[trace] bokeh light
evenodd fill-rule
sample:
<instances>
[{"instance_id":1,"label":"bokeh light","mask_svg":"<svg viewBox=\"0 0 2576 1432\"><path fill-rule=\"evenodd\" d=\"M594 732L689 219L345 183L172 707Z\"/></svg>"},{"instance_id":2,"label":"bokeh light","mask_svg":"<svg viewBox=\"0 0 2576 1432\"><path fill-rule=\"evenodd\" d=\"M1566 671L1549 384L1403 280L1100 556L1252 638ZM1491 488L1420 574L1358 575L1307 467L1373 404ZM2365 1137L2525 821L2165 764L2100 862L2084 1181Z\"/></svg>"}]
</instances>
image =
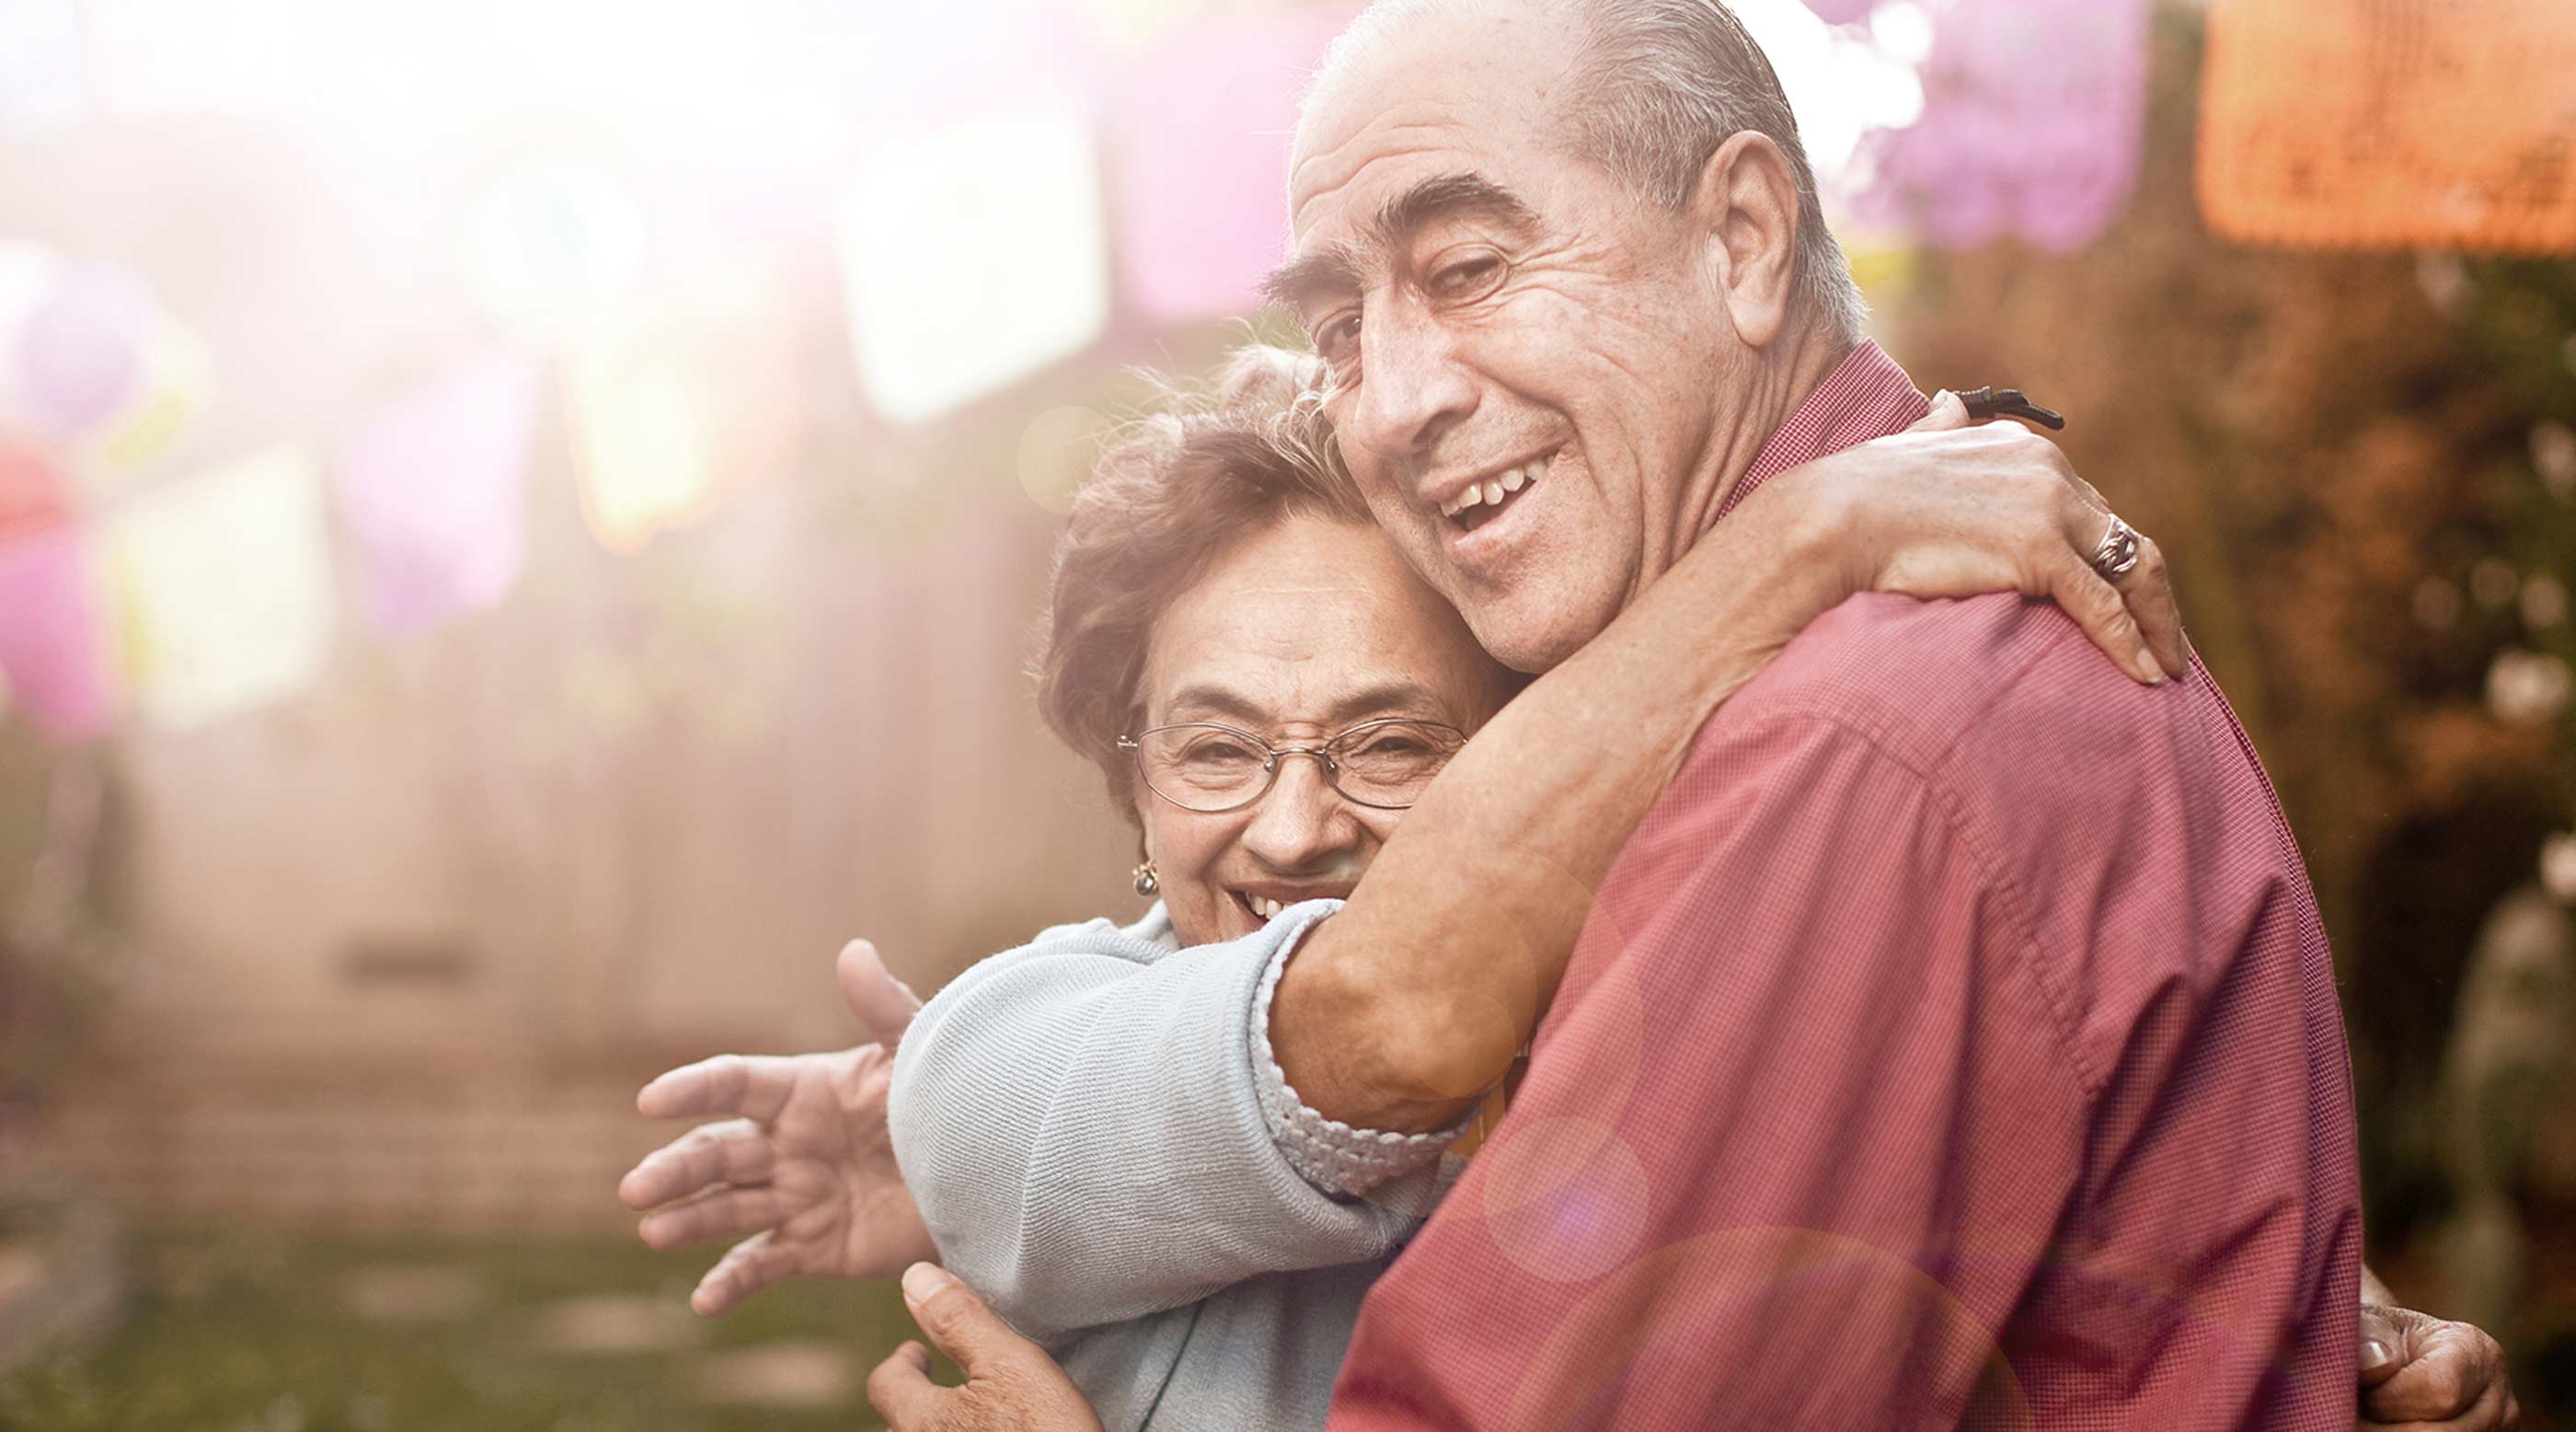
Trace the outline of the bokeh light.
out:
<instances>
[{"instance_id":1,"label":"bokeh light","mask_svg":"<svg viewBox=\"0 0 2576 1432\"><path fill-rule=\"evenodd\" d=\"M227 463L206 473L141 494L107 519L101 538L131 641L124 654L143 714L171 728L195 727L305 690L327 657L337 623L336 589L321 473L313 459L299 448L281 447Z\"/></svg>"},{"instance_id":2,"label":"bokeh light","mask_svg":"<svg viewBox=\"0 0 2576 1432\"><path fill-rule=\"evenodd\" d=\"M1093 139L1085 112L1069 100L1059 105L1018 108L926 132L883 136L846 182L838 213L841 267L860 382L876 407L901 422L933 418L1079 351L1096 337L1109 317L1107 234Z\"/></svg>"}]
</instances>

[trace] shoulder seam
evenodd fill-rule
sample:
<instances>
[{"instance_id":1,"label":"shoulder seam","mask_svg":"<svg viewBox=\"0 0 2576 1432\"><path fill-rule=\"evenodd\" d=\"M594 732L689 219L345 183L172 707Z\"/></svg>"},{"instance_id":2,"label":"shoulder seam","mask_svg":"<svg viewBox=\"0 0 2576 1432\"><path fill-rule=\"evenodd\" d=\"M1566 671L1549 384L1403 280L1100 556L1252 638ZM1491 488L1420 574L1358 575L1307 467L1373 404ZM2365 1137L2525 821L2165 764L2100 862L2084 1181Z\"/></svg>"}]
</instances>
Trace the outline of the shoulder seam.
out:
<instances>
[{"instance_id":1,"label":"shoulder seam","mask_svg":"<svg viewBox=\"0 0 2576 1432\"><path fill-rule=\"evenodd\" d=\"M2082 1054L2071 1002L2051 971L2032 913L2033 906L2003 868L1993 845L1984 835L1943 771L1956 749L1955 737L1927 767L1892 746L1883 734L1848 714L1804 698L1784 702L1758 715L1742 729L1748 731L1807 722L1831 726L1868 745L1874 753L1917 780L1941 810L1946 824L1966 849L1978 873L2003 903L2023 957L2020 962L2048 1014L2058 1046L2088 1104L2098 1098L2106 1079ZM1996 697L2012 686L2045 651L2045 647L1998 686ZM1977 708L1981 712L1990 708L1992 699Z\"/></svg>"}]
</instances>

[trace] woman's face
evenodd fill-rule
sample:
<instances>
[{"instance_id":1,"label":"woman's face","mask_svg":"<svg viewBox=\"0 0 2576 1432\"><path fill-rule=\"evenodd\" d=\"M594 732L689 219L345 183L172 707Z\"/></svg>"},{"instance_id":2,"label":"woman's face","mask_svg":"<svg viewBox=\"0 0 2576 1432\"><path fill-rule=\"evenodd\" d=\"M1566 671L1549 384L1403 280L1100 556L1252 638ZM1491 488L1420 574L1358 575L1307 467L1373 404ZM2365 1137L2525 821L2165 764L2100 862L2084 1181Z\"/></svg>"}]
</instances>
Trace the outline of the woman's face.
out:
<instances>
[{"instance_id":1,"label":"woman's face","mask_svg":"<svg viewBox=\"0 0 2576 1432\"><path fill-rule=\"evenodd\" d=\"M1417 578L1375 526L1300 515L1241 542L1164 612L1153 629L1140 690L1139 730L1186 722L1215 722L1245 730L1277 746L1316 746L1361 722L1398 717L1440 722L1472 733L1501 706L1511 678L1477 646L1456 611ZM1213 815L1181 809L1137 783L1134 794L1165 901L1184 945L1235 938L1260 928L1264 903L1348 895L1403 812L1357 805L1333 791L1316 759L1282 759L1274 785L1252 805Z\"/></svg>"}]
</instances>

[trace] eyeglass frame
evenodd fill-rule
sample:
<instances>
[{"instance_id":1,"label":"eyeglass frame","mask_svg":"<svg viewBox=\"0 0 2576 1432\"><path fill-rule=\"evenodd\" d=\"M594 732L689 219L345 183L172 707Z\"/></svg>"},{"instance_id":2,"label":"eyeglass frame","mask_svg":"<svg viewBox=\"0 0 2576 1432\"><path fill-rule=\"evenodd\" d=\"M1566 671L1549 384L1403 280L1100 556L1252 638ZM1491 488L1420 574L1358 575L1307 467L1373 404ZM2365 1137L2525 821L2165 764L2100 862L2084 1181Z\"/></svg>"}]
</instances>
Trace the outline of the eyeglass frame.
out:
<instances>
[{"instance_id":1,"label":"eyeglass frame","mask_svg":"<svg viewBox=\"0 0 2576 1432\"><path fill-rule=\"evenodd\" d=\"M1256 733L1221 722L1190 722L1168 723L1116 738L1116 748L1129 754L1140 779L1152 794L1178 809L1194 814L1228 814L1256 805L1274 789L1284 757L1303 755L1318 759L1325 785L1343 800L1371 810L1408 810L1415 802L1390 804L1366 800L1347 792L1338 784L1338 764L1330 753L1332 747L1355 733L1395 724L1428 727L1455 734L1462 748L1471 738L1468 732L1450 723L1415 717L1389 716L1356 723L1314 745L1278 747ZM1264 779L1258 790L1233 805L1212 809L1188 805L1156 788L1143 768L1141 741L1160 732L1185 729L1217 730L1240 737L1265 752Z\"/></svg>"}]
</instances>

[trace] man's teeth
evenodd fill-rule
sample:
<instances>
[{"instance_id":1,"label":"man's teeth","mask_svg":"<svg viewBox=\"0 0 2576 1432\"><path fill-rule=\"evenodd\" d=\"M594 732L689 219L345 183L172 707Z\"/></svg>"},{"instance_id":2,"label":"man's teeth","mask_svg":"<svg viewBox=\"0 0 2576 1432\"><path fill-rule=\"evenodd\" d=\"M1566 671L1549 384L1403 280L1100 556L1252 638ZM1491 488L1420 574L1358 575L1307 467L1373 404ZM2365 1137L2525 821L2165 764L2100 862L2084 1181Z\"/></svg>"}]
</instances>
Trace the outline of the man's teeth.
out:
<instances>
[{"instance_id":1,"label":"man's teeth","mask_svg":"<svg viewBox=\"0 0 2576 1432\"><path fill-rule=\"evenodd\" d=\"M1469 509L1481 505L1500 505L1507 496L1538 480L1545 470L1548 460L1543 458L1506 471L1496 479L1479 484L1472 484L1440 508L1443 516L1452 518Z\"/></svg>"}]
</instances>

